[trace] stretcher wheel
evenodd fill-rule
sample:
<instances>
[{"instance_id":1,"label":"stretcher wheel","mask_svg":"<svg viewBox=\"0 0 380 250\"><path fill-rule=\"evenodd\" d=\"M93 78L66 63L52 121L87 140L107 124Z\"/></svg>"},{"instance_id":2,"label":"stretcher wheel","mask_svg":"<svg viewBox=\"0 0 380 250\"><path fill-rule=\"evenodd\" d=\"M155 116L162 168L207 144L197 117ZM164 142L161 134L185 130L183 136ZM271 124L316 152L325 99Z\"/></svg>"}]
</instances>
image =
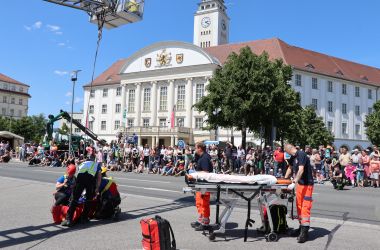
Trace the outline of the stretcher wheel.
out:
<instances>
[{"instance_id":1,"label":"stretcher wheel","mask_svg":"<svg viewBox=\"0 0 380 250\"><path fill-rule=\"evenodd\" d=\"M278 237L276 233L271 233L266 236L266 240L269 242L274 242L278 240Z\"/></svg>"},{"instance_id":2,"label":"stretcher wheel","mask_svg":"<svg viewBox=\"0 0 380 250\"><path fill-rule=\"evenodd\" d=\"M210 241L214 241L216 237L215 233L211 232L213 233L210 233L209 238Z\"/></svg>"}]
</instances>

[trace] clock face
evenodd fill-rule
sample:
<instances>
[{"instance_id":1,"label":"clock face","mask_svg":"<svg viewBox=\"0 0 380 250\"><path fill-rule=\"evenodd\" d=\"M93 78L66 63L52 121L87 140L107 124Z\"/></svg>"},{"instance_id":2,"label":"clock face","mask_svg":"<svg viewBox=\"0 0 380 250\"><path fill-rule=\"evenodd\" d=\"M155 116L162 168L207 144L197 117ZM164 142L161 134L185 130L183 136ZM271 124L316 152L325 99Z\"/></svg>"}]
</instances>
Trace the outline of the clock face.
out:
<instances>
[{"instance_id":1,"label":"clock face","mask_svg":"<svg viewBox=\"0 0 380 250\"><path fill-rule=\"evenodd\" d=\"M222 29L225 31L227 28L225 20L222 20L221 26L222 24Z\"/></svg>"},{"instance_id":2,"label":"clock face","mask_svg":"<svg viewBox=\"0 0 380 250\"><path fill-rule=\"evenodd\" d=\"M205 28L209 27L211 23L211 21L210 17L204 17L201 22L202 27Z\"/></svg>"}]
</instances>

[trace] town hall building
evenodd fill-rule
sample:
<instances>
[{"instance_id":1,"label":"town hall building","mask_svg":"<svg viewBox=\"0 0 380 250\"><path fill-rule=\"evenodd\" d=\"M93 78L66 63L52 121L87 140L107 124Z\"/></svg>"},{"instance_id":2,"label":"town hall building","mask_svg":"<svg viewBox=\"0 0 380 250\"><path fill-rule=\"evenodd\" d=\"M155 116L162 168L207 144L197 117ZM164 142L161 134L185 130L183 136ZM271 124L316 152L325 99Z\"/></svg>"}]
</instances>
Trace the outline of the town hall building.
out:
<instances>
[{"instance_id":1,"label":"town hall building","mask_svg":"<svg viewBox=\"0 0 380 250\"><path fill-rule=\"evenodd\" d=\"M256 55L267 51L271 59L281 59L293 68L293 78L290 83L295 90L300 93L302 106L313 105L318 115L322 117L328 129L335 135L335 147L347 146L349 149L366 147L370 145L365 133L364 121L367 114L371 113L373 104L378 100L380 81L380 69L363 65L305 49L293 46L277 38L232 44L229 43L229 17L223 0L202 0L194 17L194 44L177 41L166 41L153 44L138 51L128 58L119 60L95 79L92 88L89 84L84 87L84 116L89 113L88 126L99 136L109 141L114 140L118 131L137 135L139 144L158 145L176 145L180 139L190 144L203 140L215 140L215 131L203 130L207 117L192 106L208 93L206 88L216 69L222 67L231 52L238 52L242 47L249 46ZM220 128L218 132L219 141L226 141L234 134L236 146L241 143L241 133L232 129ZM257 142L253 135L247 135L247 141Z\"/></svg>"}]
</instances>

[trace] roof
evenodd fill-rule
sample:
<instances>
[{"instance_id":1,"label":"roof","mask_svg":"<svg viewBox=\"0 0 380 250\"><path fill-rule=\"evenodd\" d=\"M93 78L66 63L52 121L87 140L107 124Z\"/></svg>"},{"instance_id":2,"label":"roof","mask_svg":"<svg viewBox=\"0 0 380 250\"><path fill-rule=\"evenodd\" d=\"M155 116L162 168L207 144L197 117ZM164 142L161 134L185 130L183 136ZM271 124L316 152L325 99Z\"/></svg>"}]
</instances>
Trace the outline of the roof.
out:
<instances>
[{"instance_id":1,"label":"roof","mask_svg":"<svg viewBox=\"0 0 380 250\"><path fill-rule=\"evenodd\" d=\"M94 79L93 86L97 86L110 85L120 83L121 79L120 75L120 72L127 60L128 59L121 59L116 62L110 67ZM87 83L89 84L84 85L84 87L90 87L92 83Z\"/></svg>"},{"instance_id":2,"label":"roof","mask_svg":"<svg viewBox=\"0 0 380 250\"><path fill-rule=\"evenodd\" d=\"M8 131L0 131L0 137L8 139L15 139L24 140L24 138L20 136L15 134Z\"/></svg>"},{"instance_id":3,"label":"roof","mask_svg":"<svg viewBox=\"0 0 380 250\"><path fill-rule=\"evenodd\" d=\"M204 48L205 51L219 60L224 65L230 53L234 52L239 53L240 49L248 45L255 54L261 54L265 51L268 53L271 60L277 59L281 59L287 64L296 69L346 80L358 82L371 85L380 86L380 69L331 56L317 52L290 45L277 38L268 39L232 44L228 44L206 48ZM109 68L97 77L94 81L93 86L100 86L117 84L121 81L120 73L129 59L121 59L116 62ZM85 87L90 87L90 83L84 86Z\"/></svg>"},{"instance_id":4,"label":"roof","mask_svg":"<svg viewBox=\"0 0 380 250\"><path fill-rule=\"evenodd\" d=\"M15 91L3 89L0 88L0 92L7 93L7 94L20 95L27 96L25 97L31 98L31 95L28 93Z\"/></svg>"},{"instance_id":5,"label":"roof","mask_svg":"<svg viewBox=\"0 0 380 250\"><path fill-rule=\"evenodd\" d=\"M0 74L0 81L2 82L13 83L11 84L21 85L29 87L29 85L22 83L16 80L5 75L1 73Z\"/></svg>"},{"instance_id":6,"label":"roof","mask_svg":"<svg viewBox=\"0 0 380 250\"><path fill-rule=\"evenodd\" d=\"M282 59L287 64L297 69L342 79L380 86L380 69L373 67L360 64L328 55L305 49L290 45L277 38L271 38L273 39L260 40L235 44L229 44L206 48L205 49L206 51L219 59L222 64L224 64L229 54L233 52L238 53L240 49L246 46L249 46L255 54L262 54L265 50L269 55L270 59Z\"/></svg>"}]
</instances>

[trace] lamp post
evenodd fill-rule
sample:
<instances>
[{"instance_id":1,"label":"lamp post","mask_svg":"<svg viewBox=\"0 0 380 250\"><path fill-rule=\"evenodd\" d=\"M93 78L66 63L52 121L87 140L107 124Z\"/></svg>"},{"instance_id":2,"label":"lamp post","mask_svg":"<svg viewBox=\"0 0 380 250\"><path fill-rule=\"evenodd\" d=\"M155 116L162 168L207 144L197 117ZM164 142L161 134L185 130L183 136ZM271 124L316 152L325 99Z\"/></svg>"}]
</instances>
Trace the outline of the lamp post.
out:
<instances>
[{"instance_id":1,"label":"lamp post","mask_svg":"<svg viewBox=\"0 0 380 250\"><path fill-rule=\"evenodd\" d=\"M72 89L72 93L71 110L70 128L69 143L69 155L70 157L73 152L72 151L72 130L73 116L74 100L75 86L77 79L78 73L82 70L74 70L76 71L72 71L71 76L71 80L73 84Z\"/></svg>"}]
</instances>

